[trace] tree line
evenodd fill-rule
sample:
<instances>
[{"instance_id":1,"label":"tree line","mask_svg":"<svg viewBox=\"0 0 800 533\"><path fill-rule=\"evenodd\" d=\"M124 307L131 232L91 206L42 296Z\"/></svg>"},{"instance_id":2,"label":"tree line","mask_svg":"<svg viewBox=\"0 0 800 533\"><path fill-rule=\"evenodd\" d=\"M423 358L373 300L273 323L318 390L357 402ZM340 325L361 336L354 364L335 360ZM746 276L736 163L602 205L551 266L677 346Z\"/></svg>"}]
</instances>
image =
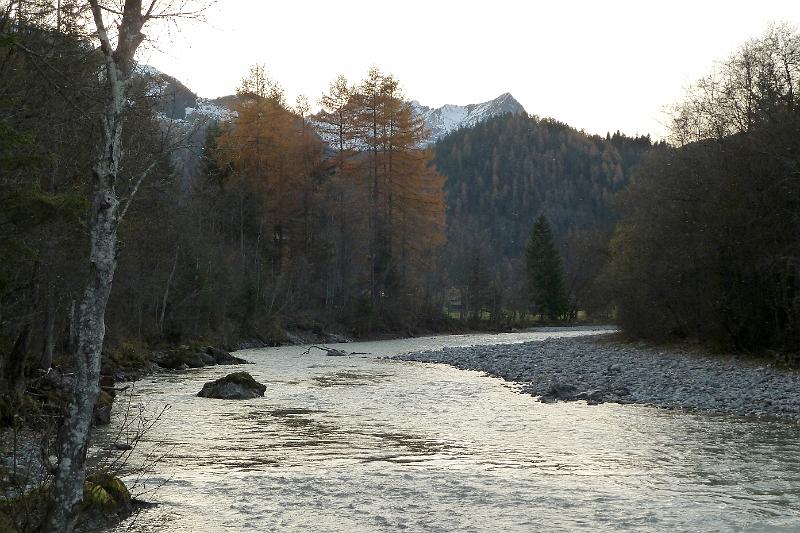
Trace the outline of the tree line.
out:
<instances>
[{"instance_id":1,"label":"tree line","mask_svg":"<svg viewBox=\"0 0 800 533\"><path fill-rule=\"evenodd\" d=\"M616 302L622 327L631 335L651 339L694 338L717 348L751 351L796 352L800 346L800 276L800 40L800 34L790 25L780 24L769 29L762 37L749 41L694 84L672 112L671 144L653 151L617 202L622 216L612 242L612 259L607 278Z\"/></svg>"},{"instance_id":2,"label":"tree line","mask_svg":"<svg viewBox=\"0 0 800 533\"><path fill-rule=\"evenodd\" d=\"M537 289L530 280L526 255L535 222L544 215L554 246L565 271L563 282L564 304L556 314L559 319L574 319L579 309L597 317L609 316L608 294L599 278L608 258L608 245L617 217L613 201L616 194L623 189L653 144L648 136L629 137L619 132L605 136L589 135L557 121L523 114L510 114L493 118L470 128L457 131L439 141L435 148L435 165L446 176L448 281L461 291L462 314L470 320L481 316L502 324L513 324L522 316L538 313Z\"/></svg>"},{"instance_id":3,"label":"tree line","mask_svg":"<svg viewBox=\"0 0 800 533\"><path fill-rule=\"evenodd\" d=\"M305 97L292 108L285 103L282 88L267 76L262 66L255 66L242 82L232 106L233 118L210 130L203 153L203 169L197 201L205 238L218 234L217 250L236 244L228 260L239 264L231 270L241 273L238 302L233 305L245 313L239 325L254 331L265 328L264 321L304 314L350 326L355 333L419 326L419 321L436 319L440 315L441 287L437 268L444 242L444 178L430 165L431 151L423 146L426 131L399 90L399 81L374 67L363 81L353 85L340 76L321 98L322 112L310 117Z\"/></svg>"},{"instance_id":4,"label":"tree line","mask_svg":"<svg viewBox=\"0 0 800 533\"><path fill-rule=\"evenodd\" d=\"M119 194L117 245L115 279L104 315L106 337L104 361L116 359L122 350L201 339L230 346L243 339L284 342L283 327L320 331L329 328L356 335L379 331L406 331L440 327L445 283L440 274L445 233L443 178L430 163L432 151L424 146L425 126L414 116L396 78L373 68L362 81L351 85L341 76L320 99L323 111L312 118L306 98L289 106L279 85L258 65L245 75L232 102L230 119L202 124L202 128L164 119L165 95L154 92L152 79L131 64L120 140L127 148L120 153L115 189ZM80 2L27 3L24 18L6 8L0 45L0 254L0 380L14 390L24 390L26 373L71 361L80 317L81 295L89 273L92 179L104 133L101 120L108 98L103 76L104 59L86 30L89 13ZM198 153L188 180L175 165L177 151Z\"/></svg>"}]
</instances>

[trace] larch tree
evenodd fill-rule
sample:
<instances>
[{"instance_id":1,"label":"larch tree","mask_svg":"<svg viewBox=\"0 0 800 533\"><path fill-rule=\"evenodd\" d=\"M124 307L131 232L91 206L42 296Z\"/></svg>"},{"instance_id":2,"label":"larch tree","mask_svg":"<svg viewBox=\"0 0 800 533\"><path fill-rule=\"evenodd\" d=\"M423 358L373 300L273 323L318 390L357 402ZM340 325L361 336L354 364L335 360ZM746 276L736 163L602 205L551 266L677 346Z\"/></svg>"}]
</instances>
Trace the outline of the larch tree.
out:
<instances>
[{"instance_id":1,"label":"larch tree","mask_svg":"<svg viewBox=\"0 0 800 533\"><path fill-rule=\"evenodd\" d=\"M444 243L444 178L429 164L433 153L423 146L427 135L422 119L414 115L409 102L404 99L397 79L372 67L365 79L359 84L353 98L357 108L358 126L357 144L366 151L364 175L369 192L370 234L370 287L373 300L377 300L399 287L408 285L403 292L407 295L413 288L413 280L421 278L422 265L432 258L434 250Z\"/></svg>"},{"instance_id":2,"label":"larch tree","mask_svg":"<svg viewBox=\"0 0 800 533\"><path fill-rule=\"evenodd\" d=\"M317 118L319 128L328 140L337 150L337 156L340 167L344 166L344 160L348 150L352 150L352 141L355 134L354 109L352 96L354 91L345 76L339 75L329 86L328 92L321 97L319 102L322 108Z\"/></svg>"},{"instance_id":3,"label":"larch tree","mask_svg":"<svg viewBox=\"0 0 800 533\"><path fill-rule=\"evenodd\" d=\"M258 194L263 204L263 219L272 236L279 253L279 271L286 272L289 266L290 251L305 251L307 243L312 185L310 178L321 156L319 144L307 129L305 114L308 110L308 102L302 99L294 112L285 105L282 87L267 77L263 66L258 65L251 68L250 74L242 80L234 108L235 116L225 128L218 139L218 161L224 166L229 166L241 184Z\"/></svg>"},{"instance_id":4,"label":"larch tree","mask_svg":"<svg viewBox=\"0 0 800 533\"><path fill-rule=\"evenodd\" d=\"M378 300L382 292L381 278L386 266L387 254L381 239L385 229L381 215L381 203L380 148L383 143L381 118L382 114L382 86L384 82L384 74L376 67L371 67L367 76L360 84L354 96L358 111L358 143L367 150L367 181L369 188L369 232L370 236L368 260L369 260L370 293L373 300Z\"/></svg>"},{"instance_id":5,"label":"larch tree","mask_svg":"<svg viewBox=\"0 0 800 533\"><path fill-rule=\"evenodd\" d=\"M329 160L331 175L324 181L325 195L328 200L326 207L326 227L330 267L326 271L325 307L330 308L335 304L344 305L352 289L362 284L364 279L369 277L366 273L368 266L364 259L371 248L368 227L371 217L369 198L371 193L364 176L365 163L359 153L361 135L359 131L359 99L354 88L344 76L340 74L329 86L328 92L323 94L319 102L322 108L316 119L316 125L325 141L335 152Z\"/></svg>"}]
</instances>

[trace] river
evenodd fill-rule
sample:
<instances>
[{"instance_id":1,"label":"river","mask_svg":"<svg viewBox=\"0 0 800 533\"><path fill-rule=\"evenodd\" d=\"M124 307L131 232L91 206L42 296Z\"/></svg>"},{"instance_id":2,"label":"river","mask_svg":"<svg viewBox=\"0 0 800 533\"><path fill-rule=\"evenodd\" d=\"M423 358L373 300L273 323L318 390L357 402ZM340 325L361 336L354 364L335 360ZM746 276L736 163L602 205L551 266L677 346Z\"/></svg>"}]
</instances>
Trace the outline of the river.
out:
<instances>
[{"instance_id":1,"label":"river","mask_svg":"<svg viewBox=\"0 0 800 533\"><path fill-rule=\"evenodd\" d=\"M788 423L667 411L633 405L568 403L543 404L515 390L515 384L442 365L384 360L377 357L449 346L510 343L592 333L578 330L556 330L531 333L449 336L331 345L353 352L368 352L370 356L332 357L297 346L242 351L237 354L256 363L243 368L268 387L264 398L244 401L213 400L195 397L204 383L233 371L233 367L209 367L176 374L158 374L135 384L131 410L140 408L150 417L167 405L168 409L140 443L125 470L157 458L144 477L128 474L125 479L143 498L160 503L123 522L118 531L365 531L667 531L800 531L800 427ZM100 453L123 424L125 401L117 401L112 425L98 432L94 454Z\"/></svg>"}]
</instances>

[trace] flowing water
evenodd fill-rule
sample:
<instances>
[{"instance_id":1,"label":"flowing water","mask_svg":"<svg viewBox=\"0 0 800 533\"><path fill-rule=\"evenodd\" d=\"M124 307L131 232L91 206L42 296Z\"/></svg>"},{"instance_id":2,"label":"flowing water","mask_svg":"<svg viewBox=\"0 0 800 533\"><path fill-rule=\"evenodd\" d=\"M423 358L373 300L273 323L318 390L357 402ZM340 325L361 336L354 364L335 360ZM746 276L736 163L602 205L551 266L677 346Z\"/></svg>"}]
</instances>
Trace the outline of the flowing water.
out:
<instances>
[{"instance_id":1,"label":"flowing water","mask_svg":"<svg viewBox=\"0 0 800 533\"><path fill-rule=\"evenodd\" d=\"M131 474L125 480L157 505L124 522L118 530L215 532L220 531L607 531L800 531L800 428L786 423L673 412L637 406L538 403L533 397L515 392L515 385L485 375L440 365L383 360L377 357L444 346L507 343L586 333L577 330L495 335L449 336L334 345L352 352L369 352L370 356L328 357L316 350L302 356L305 347L285 347L243 351L238 354L256 363L244 368L268 387L265 397L242 402L196 398L202 384L233 371L233 367L211 367L175 374L156 375L136 384L131 411L141 405L148 416L168 405L159 422L147 433L127 467L157 460L143 479ZM99 435L97 447L104 448L123 423L124 403L119 401L113 425Z\"/></svg>"}]
</instances>

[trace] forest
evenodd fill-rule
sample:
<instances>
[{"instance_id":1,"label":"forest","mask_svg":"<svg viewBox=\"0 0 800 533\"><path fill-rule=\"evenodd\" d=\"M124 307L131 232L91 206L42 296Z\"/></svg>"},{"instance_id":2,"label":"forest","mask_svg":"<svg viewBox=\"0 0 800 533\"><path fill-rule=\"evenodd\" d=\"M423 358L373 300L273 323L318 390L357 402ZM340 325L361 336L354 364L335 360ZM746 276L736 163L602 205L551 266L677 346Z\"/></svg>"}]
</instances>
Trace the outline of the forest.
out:
<instances>
[{"instance_id":1,"label":"forest","mask_svg":"<svg viewBox=\"0 0 800 533\"><path fill-rule=\"evenodd\" d=\"M544 214L552 227L559 252L565 263L567 288L570 295L570 309L564 316L574 316L579 309L598 319L609 319L612 308L599 281L608 258L607 248L617 217L613 199L626 185L644 157L654 145L649 136L629 137L618 132L604 136L588 135L556 120L518 114L492 118L471 128L459 130L444 138L435 146L435 166L446 178L448 279L463 291L467 316L489 313L490 321L509 322L532 311L527 286L525 253L531 231L538 217Z\"/></svg>"},{"instance_id":2,"label":"forest","mask_svg":"<svg viewBox=\"0 0 800 533\"><path fill-rule=\"evenodd\" d=\"M798 364L795 355L800 347L798 267L800 258L800 82L800 34L788 24L778 24L761 37L749 41L692 86L684 98L672 110L671 143L652 151L638 174L617 199L621 218L611 244L612 259L607 277L617 302L620 324L629 335L651 339L695 339L716 349L768 354L786 354L789 363Z\"/></svg>"},{"instance_id":3,"label":"forest","mask_svg":"<svg viewBox=\"0 0 800 533\"><path fill-rule=\"evenodd\" d=\"M587 308L614 219L610 201L651 146L649 137L590 136L555 121L522 115L501 116L427 146L424 123L414 114L395 77L372 68L359 83L338 77L318 99L322 111L312 115L307 97L290 106L279 84L258 64L240 80L227 118L188 125L169 110L182 107L180 93L144 71L134 70L123 142L131 148L123 152L117 188L132 199L123 199L124 222L119 225L119 259L106 313L106 351L113 360L118 352L203 340L231 347L248 338L269 344L286 342L285 330L338 331L355 337L384 332L399 334L462 328L453 318L470 318L474 327L506 328L531 317L526 297L523 259L529 230L538 214L548 214L565 257L573 310ZM48 368L53 360L68 354L87 265L78 251L87 249L86 217L95 148L101 135L94 117L101 104L103 87L92 75L103 63L90 50L79 12L62 5L58 25L44 3L41 13L33 14L3 42L2 132L3 148L0 190L3 253L0 330L4 351L25 354L25 364ZM53 78L46 69L71 76L58 79L59 92L53 96ZM456 314L445 312L454 291L457 296ZM595 304L601 317L609 307Z\"/></svg>"},{"instance_id":4,"label":"forest","mask_svg":"<svg viewBox=\"0 0 800 533\"><path fill-rule=\"evenodd\" d=\"M414 114L398 79L375 68L354 84L340 75L317 100L322 110L312 115L308 97L287 104L281 86L258 64L242 77L235 96L226 99L231 115L196 126L171 120L168 107L183 109L174 89L168 95L146 70L132 76L130 109L126 112L125 145L118 190L132 192L119 233L119 264L106 315L108 351L204 339L230 346L249 338L272 344L286 341L285 330L339 330L349 335L453 329L453 318L469 319L474 327L510 327L534 316L527 287L525 251L534 220L545 214L564 265L569 317L619 318L629 333L653 338L686 337L708 339L736 349L791 349L783 335L794 322L793 256L786 253L788 228L770 251L770 273L760 271L768 239L740 239L791 223L797 86L796 34L780 27L761 40L750 43L695 88L676 109L670 143L620 134L590 135L552 119L523 114L499 116L455 132L429 147L423 122ZM88 246L85 228L93 160L100 133L95 119L104 89L93 75L103 60L92 52L79 4L64 3L57 12L44 1L18 25L6 14L2 50L0 224L4 262L0 265L1 341L4 352L16 351L46 369L56 356L67 354L86 266L79 251ZM754 296L770 295L752 321ZM652 271L653 265L668 269L658 276L641 276L637 271ZM701 294L715 287L733 287L731 294ZM768 319L772 332L748 330ZM759 263L740 268L741 257L759 258ZM724 96L709 97L710 87L726 87ZM760 147L784 146L779 157Z\"/></svg>"},{"instance_id":5,"label":"forest","mask_svg":"<svg viewBox=\"0 0 800 533\"><path fill-rule=\"evenodd\" d=\"M278 85L257 65L243 78L232 106L233 120L205 125L199 147L199 172L188 181L178 179L171 155L198 133L160 121L152 110L164 104L161 95L150 91L147 76L135 76L131 91L135 104L126 116L126 144L137 147L124 152L118 190L137 191L119 231L119 265L106 316L109 342L178 342L205 337L228 345L249 337L280 343L280 326L319 327L319 323L334 322L352 335L384 330L398 331L441 319L441 280L436 276L445 238L443 177L428 164L433 151L420 145L424 128L401 95L397 79L374 68L360 84L350 84L340 76L321 99L324 110L311 120L307 104L288 106ZM54 32L45 25L31 25L14 34L15 42L4 50L2 214L3 242L2 287L4 348L11 349L23 330L33 329L29 351L50 361L56 345L62 346L85 274L85 262L73 250L86 249L86 200L95 141L76 132L94 132L98 126L91 120L92 90L92 73L99 63L86 61L87 47L79 33ZM64 85L75 92L53 98L50 78L37 74L41 55L20 53L20 45L35 50L59 49L57 68L77 77Z\"/></svg>"},{"instance_id":6,"label":"forest","mask_svg":"<svg viewBox=\"0 0 800 533\"><path fill-rule=\"evenodd\" d=\"M194 126L171 120L164 111L176 103L145 70L132 69L117 190L122 191L117 272L105 316L107 353L203 339L228 346L249 338L270 344L286 341L286 330L336 330L355 336L461 328L453 319L469 320L473 327L508 328L537 316L530 295L525 254L534 220L545 215L563 264L568 306L558 318L618 319L628 334L656 339L693 338L734 349L791 351L796 348L796 199L798 67L797 34L782 25L744 47L696 85L674 111L671 139L654 143L648 136L590 135L552 119L523 114L499 116L457 131L429 147L424 124L413 112L397 78L374 67L355 84L340 76L316 100L322 110L312 114L308 97L289 105L278 82L259 64L243 75L226 117ZM92 166L103 134L95 118L103 106L102 61L85 29L86 11L77 3L31 3L23 21L4 12L0 96L0 237L0 343L7 365L47 367L74 348L76 315L85 278Z\"/></svg>"},{"instance_id":7,"label":"forest","mask_svg":"<svg viewBox=\"0 0 800 533\"><path fill-rule=\"evenodd\" d=\"M64 437L54 493L45 521L51 531L68 522L84 481L63 458L83 468L92 410L97 405L100 379L122 366L143 362L153 350L198 344L236 348L246 341L262 346L286 343L294 332L339 333L351 338L474 330L499 331L539 324L571 324L578 320L617 323L626 337L657 342L693 341L713 350L768 356L796 366L800 335L800 33L781 24L743 46L693 86L672 111L668 140L621 134L591 135L553 119L522 113L497 116L428 144L428 132L397 77L374 66L357 82L338 76L320 96L289 101L263 65L254 65L235 86L226 115L197 124L168 111L182 104L135 56L147 23L157 16L136 0L125 1L114 44L104 32L104 8L97 2L37 0L15 10L15 1L0 5L0 424L15 425L25 402L36 405L41 381L53 368L69 372L74 387L55 415L78 437Z\"/></svg>"}]
</instances>

